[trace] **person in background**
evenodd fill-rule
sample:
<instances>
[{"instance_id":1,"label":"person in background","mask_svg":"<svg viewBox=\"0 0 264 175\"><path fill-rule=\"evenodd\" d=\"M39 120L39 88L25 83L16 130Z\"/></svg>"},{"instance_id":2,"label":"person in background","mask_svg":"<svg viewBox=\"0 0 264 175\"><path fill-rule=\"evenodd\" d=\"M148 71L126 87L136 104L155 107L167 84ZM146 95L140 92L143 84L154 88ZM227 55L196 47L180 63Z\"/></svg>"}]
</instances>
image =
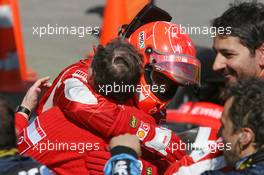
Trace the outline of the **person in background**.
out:
<instances>
[{"instance_id":1,"label":"person in background","mask_svg":"<svg viewBox=\"0 0 264 175\"><path fill-rule=\"evenodd\" d=\"M213 47L216 53L216 58L213 65L213 70L219 72L224 76L226 84L235 83L241 79L246 79L252 77L259 77L264 78L264 4L256 1L244 2L237 2L231 4L230 8L225 11L220 17L215 18L212 22L212 26L215 27L219 31L223 31L219 28L226 29L222 33L218 32L217 36L214 38Z\"/></svg>"},{"instance_id":2,"label":"person in background","mask_svg":"<svg viewBox=\"0 0 264 175\"><path fill-rule=\"evenodd\" d=\"M7 101L2 97L0 97L0 174L3 175L19 175L24 174L47 175L52 175L53 173L45 166L40 164L31 158L29 157L20 156L17 147L16 141L15 122L15 116L14 112Z\"/></svg>"},{"instance_id":3,"label":"person in background","mask_svg":"<svg viewBox=\"0 0 264 175\"><path fill-rule=\"evenodd\" d=\"M225 149L224 153L226 161L228 165L234 167L235 170L231 172L225 173L221 171L212 171L206 172L202 175L220 175L224 174L231 175L260 175L264 174L264 139L263 141L264 134L263 130L264 124L264 81L256 78L253 78L246 81L239 81L237 85L230 88L226 91L226 100L222 117L222 127L220 133L223 138L225 145L229 144L232 149Z\"/></svg>"}]
</instances>

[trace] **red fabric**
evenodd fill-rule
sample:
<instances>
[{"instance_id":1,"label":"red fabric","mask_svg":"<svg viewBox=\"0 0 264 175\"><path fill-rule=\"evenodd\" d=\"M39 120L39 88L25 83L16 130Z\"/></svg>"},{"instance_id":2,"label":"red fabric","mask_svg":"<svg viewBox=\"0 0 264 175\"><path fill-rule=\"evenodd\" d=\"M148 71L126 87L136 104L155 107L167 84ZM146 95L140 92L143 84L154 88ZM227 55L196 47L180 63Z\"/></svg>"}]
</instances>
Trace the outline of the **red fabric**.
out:
<instances>
[{"instance_id":1,"label":"red fabric","mask_svg":"<svg viewBox=\"0 0 264 175\"><path fill-rule=\"evenodd\" d=\"M224 168L226 166L225 163L222 152L224 144L220 141L222 140L217 137L217 132L218 130L210 128L210 134L206 140L205 141L203 137L203 142L201 143L201 141L197 140L195 142L197 147L198 146L202 146L201 149L193 150L193 152L189 155L184 156L181 160L178 161L173 164L166 170L165 175L171 175L175 173L177 173L177 175L187 175L198 174L208 170L215 170ZM205 145L203 146L198 144L206 144ZM204 146L206 145L209 147ZM207 127L202 127L205 128Z\"/></svg>"},{"instance_id":2,"label":"red fabric","mask_svg":"<svg viewBox=\"0 0 264 175\"><path fill-rule=\"evenodd\" d=\"M73 175L71 174L85 175L89 174L89 173L85 166L85 162L86 154L91 150L89 149L95 150L97 149L102 150L106 147L106 143L101 139L91 132L87 132L83 127L78 124L71 121L67 118L63 114L58 107L54 107L37 117L35 121L38 120L39 126L35 131L28 135L29 127L23 129L18 138L18 145L19 151L33 158L41 163L46 165L58 174L65 175ZM39 133L43 133L44 137L40 141L36 143L35 148L32 142L36 136L35 132ZM23 121L21 115L16 115L16 121ZM64 144L72 145L72 148L68 147L59 146L59 143ZM18 122L15 128L19 128L20 124ZM52 149L51 143L55 144L54 145L54 149ZM45 146L50 149L43 150ZM84 150L82 145L86 145ZM33 122L30 126L31 126L35 123ZM57 150L55 147L57 143ZM77 150L78 146L80 148Z\"/></svg>"},{"instance_id":3,"label":"red fabric","mask_svg":"<svg viewBox=\"0 0 264 175\"><path fill-rule=\"evenodd\" d=\"M180 161L176 162L173 164L166 170L165 175L171 175L175 173L177 173L177 175L191 175L194 173L198 173L196 172L198 171L194 172L196 170L190 167L196 164L199 166L200 165L200 170L201 169L203 170L201 173L208 170L212 170L221 169L224 167L225 167L225 162L220 160L218 160L218 167L215 166L216 162L212 159L221 158L222 154L222 152L218 151L215 153L209 153L203 158L202 159L195 162L191 156L189 155L184 156ZM204 161L212 161L206 165L202 164L201 165L199 164ZM181 172L181 168L185 168L185 170ZM211 168L214 167L216 168ZM189 173L186 173L187 172Z\"/></svg>"},{"instance_id":4,"label":"red fabric","mask_svg":"<svg viewBox=\"0 0 264 175\"><path fill-rule=\"evenodd\" d=\"M107 151L92 151L88 153L86 159L86 166L87 168L90 172L90 174L95 175L104 175L104 167L106 163L111 157L111 153Z\"/></svg>"},{"instance_id":5,"label":"red fabric","mask_svg":"<svg viewBox=\"0 0 264 175\"><path fill-rule=\"evenodd\" d=\"M155 166L151 163L145 160L141 159L140 159L142 163L142 169L141 174L144 175L146 174L147 175L149 174L154 175L158 174L158 171L156 166Z\"/></svg>"},{"instance_id":6,"label":"red fabric","mask_svg":"<svg viewBox=\"0 0 264 175\"><path fill-rule=\"evenodd\" d=\"M28 122L26 118L20 113L15 113L15 126L17 134L21 133L24 128L28 126Z\"/></svg>"},{"instance_id":7,"label":"red fabric","mask_svg":"<svg viewBox=\"0 0 264 175\"><path fill-rule=\"evenodd\" d=\"M214 129L219 129L221 125L220 119L223 111L223 106L207 102L186 102L179 107L179 109L175 110L171 109L167 110L167 114L166 119L169 122L185 123L189 123L201 126L205 126L210 127Z\"/></svg>"}]
</instances>

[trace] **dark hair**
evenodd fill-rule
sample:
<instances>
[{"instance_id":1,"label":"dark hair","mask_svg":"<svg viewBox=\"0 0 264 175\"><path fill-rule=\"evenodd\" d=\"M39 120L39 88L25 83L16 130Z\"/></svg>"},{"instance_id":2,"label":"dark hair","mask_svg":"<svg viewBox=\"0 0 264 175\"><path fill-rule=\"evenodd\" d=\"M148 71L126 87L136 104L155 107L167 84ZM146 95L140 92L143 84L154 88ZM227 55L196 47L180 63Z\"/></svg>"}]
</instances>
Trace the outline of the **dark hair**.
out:
<instances>
[{"instance_id":1,"label":"dark hair","mask_svg":"<svg viewBox=\"0 0 264 175\"><path fill-rule=\"evenodd\" d=\"M233 101L228 112L231 120L233 124L234 128L233 132L235 132L242 128L247 127L251 128L255 135L256 147L260 148L259 147L264 144L264 106L264 81L260 79L256 78L253 78L239 81L236 85L227 88L225 92L225 99L233 98Z\"/></svg>"},{"instance_id":2,"label":"dark hair","mask_svg":"<svg viewBox=\"0 0 264 175\"><path fill-rule=\"evenodd\" d=\"M260 3L255 0L254 1L246 2L236 1L232 4L230 4L230 8L226 11L221 16L217 18L212 21L212 26L217 28L222 27L226 29L227 27L231 27L230 29L231 33L227 35L226 31L222 34L220 34L220 38L221 36L225 37L230 35L231 36L238 37L240 40L241 44L248 48L249 49L251 54L253 55L255 54L255 50L259 48L264 42L264 4Z\"/></svg>"},{"instance_id":3,"label":"dark hair","mask_svg":"<svg viewBox=\"0 0 264 175\"><path fill-rule=\"evenodd\" d=\"M16 146L16 141L14 117L14 112L7 101L4 97L0 96L0 149L4 149L15 148Z\"/></svg>"},{"instance_id":4,"label":"dark hair","mask_svg":"<svg viewBox=\"0 0 264 175\"><path fill-rule=\"evenodd\" d=\"M135 86L138 82L143 69L143 64L142 55L138 51L138 50L131 45L126 41L122 39L118 38L109 43L104 47L100 45L98 46L92 62L93 76L93 85L95 89L101 94L121 103L132 97L135 91L129 91L123 90L118 92L113 90L114 84L120 86ZM101 90L100 86L101 87L111 86L112 88L111 92L107 92L106 90Z\"/></svg>"}]
</instances>

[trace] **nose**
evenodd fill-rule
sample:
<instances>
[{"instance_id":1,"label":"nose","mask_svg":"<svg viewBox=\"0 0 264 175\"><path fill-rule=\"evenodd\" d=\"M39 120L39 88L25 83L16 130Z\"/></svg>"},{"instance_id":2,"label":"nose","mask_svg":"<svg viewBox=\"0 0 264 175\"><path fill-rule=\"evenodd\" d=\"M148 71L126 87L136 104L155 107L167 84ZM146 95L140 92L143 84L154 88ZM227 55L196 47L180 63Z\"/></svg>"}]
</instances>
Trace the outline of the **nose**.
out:
<instances>
[{"instance_id":1,"label":"nose","mask_svg":"<svg viewBox=\"0 0 264 175\"><path fill-rule=\"evenodd\" d=\"M226 59L218 53L216 56L213 66L213 70L216 71L222 70L222 69L226 68Z\"/></svg>"}]
</instances>

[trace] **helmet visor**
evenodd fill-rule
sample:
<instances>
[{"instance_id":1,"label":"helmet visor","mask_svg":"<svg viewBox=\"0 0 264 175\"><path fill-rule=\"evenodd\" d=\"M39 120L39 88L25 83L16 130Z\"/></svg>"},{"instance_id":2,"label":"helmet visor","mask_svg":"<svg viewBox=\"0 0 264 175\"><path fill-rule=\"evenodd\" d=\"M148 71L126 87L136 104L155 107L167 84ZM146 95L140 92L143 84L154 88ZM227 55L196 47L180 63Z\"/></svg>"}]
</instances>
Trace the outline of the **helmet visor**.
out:
<instances>
[{"instance_id":1,"label":"helmet visor","mask_svg":"<svg viewBox=\"0 0 264 175\"><path fill-rule=\"evenodd\" d=\"M152 59L151 64L153 67L153 69L157 71L162 73L177 83L181 85L200 85L200 78L201 66L199 60L189 55L181 54L172 54L158 53L157 51L153 51L150 55L151 61Z\"/></svg>"}]
</instances>

